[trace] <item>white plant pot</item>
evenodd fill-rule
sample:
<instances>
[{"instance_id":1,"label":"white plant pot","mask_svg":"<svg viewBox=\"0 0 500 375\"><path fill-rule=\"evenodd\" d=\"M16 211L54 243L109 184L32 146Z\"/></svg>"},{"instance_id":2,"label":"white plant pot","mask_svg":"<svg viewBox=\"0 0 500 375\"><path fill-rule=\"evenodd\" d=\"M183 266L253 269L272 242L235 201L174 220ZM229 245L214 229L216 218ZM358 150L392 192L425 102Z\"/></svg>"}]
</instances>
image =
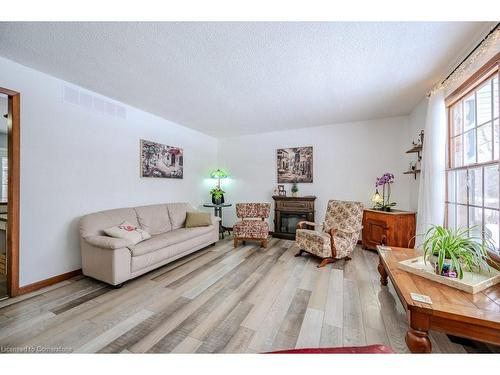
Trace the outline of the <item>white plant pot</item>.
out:
<instances>
[{"instance_id":1,"label":"white plant pot","mask_svg":"<svg viewBox=\"0 0 500 375\"><path fill-rule=\"evenodd\" d=\"M436 265L438 264L438 257L434 255L430 255L428 259L434 270L436 270ZM444 265L452 266L452 260L450 259L445 259L444 261ZM437 274L438 274L437 270L436 273Z\"/></svg>"}]
</instances>

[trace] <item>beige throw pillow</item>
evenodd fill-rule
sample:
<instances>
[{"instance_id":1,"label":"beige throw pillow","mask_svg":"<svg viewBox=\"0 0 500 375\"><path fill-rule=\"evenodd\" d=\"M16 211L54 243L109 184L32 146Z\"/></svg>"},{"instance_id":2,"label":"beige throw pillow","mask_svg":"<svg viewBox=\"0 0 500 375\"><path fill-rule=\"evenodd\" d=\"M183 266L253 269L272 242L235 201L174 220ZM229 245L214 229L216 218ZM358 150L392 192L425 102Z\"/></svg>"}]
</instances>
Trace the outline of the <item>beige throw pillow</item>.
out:
<instances>
[{"instance_id":1,"label":"beige throw pillow","mask_svg":"<svg viewBox=\"0 0 500 375\"><path fill-rule=\"evenodd\" d=\"M185 227L188 228L201 227L208 226L212 224L211 217L209 213L201 212L186 212L186 218Z\"/></svg>"},{"instance_id":2,"label":"beige throw pillow","mask_svg":"<svg viewBox=\"0 0 500 375\"><path fill-rule=\"evenodd\" d=\"M123 222L122 224L105 229L104 231L107 235L115 238L119 238L128 240L134 244L135 244L148 239L152 236L147 232L127 222Z\"/></svg>"}]
</instances>

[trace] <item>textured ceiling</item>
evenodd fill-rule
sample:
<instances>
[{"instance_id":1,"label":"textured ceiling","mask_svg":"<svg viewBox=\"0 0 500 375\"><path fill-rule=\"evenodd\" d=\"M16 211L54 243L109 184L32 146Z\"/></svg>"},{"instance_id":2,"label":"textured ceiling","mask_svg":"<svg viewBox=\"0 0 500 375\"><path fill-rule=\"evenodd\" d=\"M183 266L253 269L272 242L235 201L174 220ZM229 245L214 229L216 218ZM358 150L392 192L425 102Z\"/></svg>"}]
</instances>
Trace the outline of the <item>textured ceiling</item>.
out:
<instances>
[{"instance_id":1,"label":"textured ceiling","mask_svg":"<svg viewBox=\"0 0 500 375\"><path fill-rule=\"evenodd\" d=\"M333 23L0 23L0 55L186 126L219 137L371 119L408 114L423 97L428 89L446 72L450 65L489 24L476 22L408 23Z\"/></svg>"}]
</instances>

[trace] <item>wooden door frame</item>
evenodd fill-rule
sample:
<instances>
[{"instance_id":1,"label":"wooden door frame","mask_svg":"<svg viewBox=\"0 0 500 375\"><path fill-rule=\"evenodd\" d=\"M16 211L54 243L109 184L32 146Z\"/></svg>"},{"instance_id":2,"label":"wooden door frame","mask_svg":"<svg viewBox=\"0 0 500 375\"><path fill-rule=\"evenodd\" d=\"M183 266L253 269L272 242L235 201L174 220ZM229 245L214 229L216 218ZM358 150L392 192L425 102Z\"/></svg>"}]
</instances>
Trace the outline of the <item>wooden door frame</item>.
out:
<instances>
[{"instance_id":1,"label":"wooden door frame","mask_svg":"<svg viewBox=\"0 0 500 375\"><path fill-rule=\"evenodd\" d=\"M20 292L19 283L19 228L20 224L19 220L20 216L20 93L6 88L0 87L0 93L4 94L8 96L8 115L7 119L8 131L8 188L7 223L7 292L10 297L18 296Z\"/></svg>"}]
</instances>

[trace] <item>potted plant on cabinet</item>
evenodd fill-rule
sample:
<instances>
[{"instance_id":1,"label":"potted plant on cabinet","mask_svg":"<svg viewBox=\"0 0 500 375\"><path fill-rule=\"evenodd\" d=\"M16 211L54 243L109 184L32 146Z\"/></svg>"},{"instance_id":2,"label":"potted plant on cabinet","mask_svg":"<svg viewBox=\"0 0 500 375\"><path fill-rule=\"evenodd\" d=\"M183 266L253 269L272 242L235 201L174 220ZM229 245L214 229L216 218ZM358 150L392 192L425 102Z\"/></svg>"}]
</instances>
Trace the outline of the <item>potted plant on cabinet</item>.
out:
<instances>
[{"instance_id":1,"label":"potted plant on cabinet","mask_svg":"<svg viewBox=\"0 0 500 375\"><path fill-rule=\"evenodd\" d=\"M298 190L299 192L298 186L296 181L294 181L291 188L292 195L293 197L297 197L297 196Z\"/></svg>"},{"instance_id":2,"label":"potted plant on cabinet","mask_svg":"<svg viewBox=\"0 0 500 375\"><path fill-rule=\"evenodd\" d=\"M475 272L479 273L490 270L488 261L495 263L490 257L487 250L494 247L489 232L485 232L484 239L470 234L477 231L477 227L454 229L448 229L441 226L432 225L424 235L424 240L422 245L424 253L424 262L429 261L438 275L462 279L464 271Z\"/></svg>"}]
</instances>

